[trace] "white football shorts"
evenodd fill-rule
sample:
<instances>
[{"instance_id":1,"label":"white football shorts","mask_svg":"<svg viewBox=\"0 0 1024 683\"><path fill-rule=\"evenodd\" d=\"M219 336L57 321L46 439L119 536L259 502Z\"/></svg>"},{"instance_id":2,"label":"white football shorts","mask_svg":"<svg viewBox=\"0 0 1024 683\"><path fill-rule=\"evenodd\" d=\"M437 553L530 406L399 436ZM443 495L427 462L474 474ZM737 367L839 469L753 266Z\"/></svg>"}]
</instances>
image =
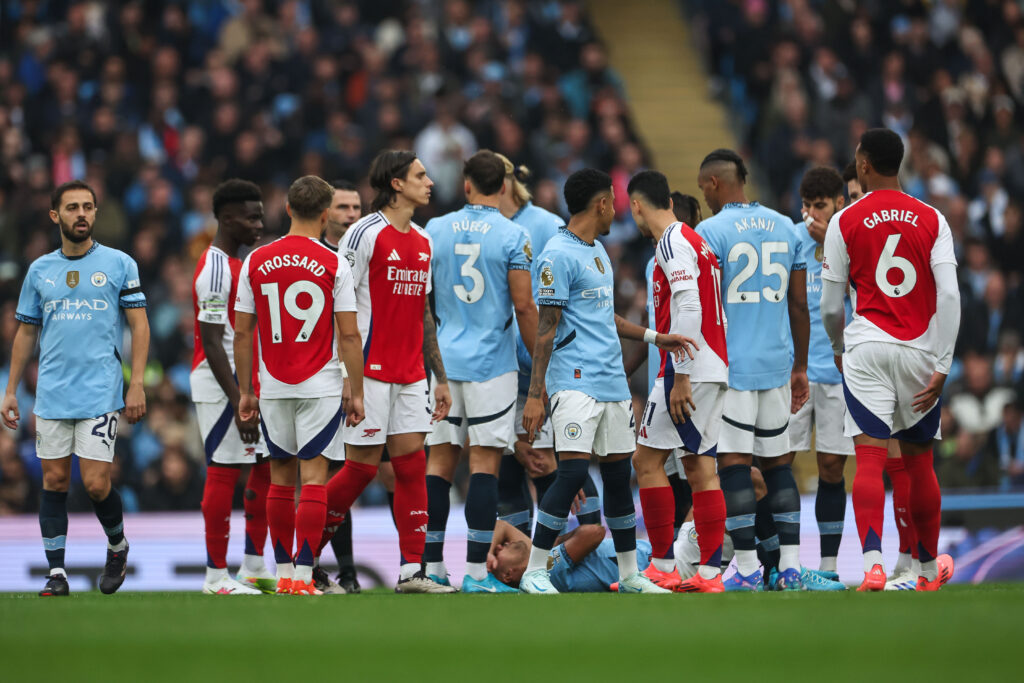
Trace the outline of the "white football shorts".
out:
<instances>
[{"instance_id":1,"label":"white football shorts","mask_svg":"<svg viewBox=\"0 0 1024 683\"><path fill-rule=\"evenodd\" d=\"M727 387L726 383L706 382L694 382L691 387L696 408L683 424L675 424L669 411L668 392L665 387L666 378L658 378L650 394L639 424L638 443L656 449L681 449L686 453L716 456Z\"/></svg>"},{"instance_id":2,"label":"white football shorts","mask_svg":"<svg viewBox=\"0 0 1024 683\"><path fill-rule=\"evenodd\" d=\"M514 422L516 414L515 410L518 391L518 372L513 371L482 382L473 382L449 380L449 387L452 398L452 405L447 417L434 425L426 440L427 445L452 444L462 447L468 437L470 446L478 446L511 449L515 440Z\"/></svg>"},{"instance_id":3,"label":"white football shorts","mask_svg":"<svg viewBox=\"0 0 1024 683\"><path fill-rule=\"evenodd\" d=\"M778 457L790 453L788 427L790 418L791 398L791 387L787 384L780 387L765 390L745 391L729 388L726 394L722 419L723 423L718 443L718 453L735 453L766 457Z\"/></svg>"},{"instance_id":4,"label":"white football shorts","mask_svg":"<svg viewBox=\"0 0 1024 683\"><path fill-rule=\"evenodd\" d=\"M631 399L615 402L601 402L582 392L570 390L556 392L551 398L551 421L556 452L594 453L603 457L611 454L632 453L635 449L635 419Z\"/></svg>"},{"instance_id":5,"label":"white football shorts","mask_svg":"<svg viewBox=\"0 0 1024 683\"><path fill-rule=\"evenodd\" d=\"M846 405L841 384L826 384L811 382L809 399L790 421L790 447L793 452L808 451L811 446L812 428L816 433L816 452L849 456L855 454L853 440L844 434Z\"/></svg>"},{"instance_id":6,"label":"white football shorts","mask_svg":"<svg viewBox=\"0 0 1024 683\"><path fill-rule=\"evenodd\" d=\"M381 445L386 443L387 435L413 433L429 433L431 429L431 412L428 399L429 389L426 379L407 384L395 384L364 377L364 399L365 419L356 427L344 427L344 443L360 446Z\"/></svg>"},{"instance_id":7,"label":"white football shorts","mask_svg":"<svg viewBox=\"0 0 1024 683\"><path fill-rule=\"evenodd\" d=\"M207 463L227 465L254 464L258 455L262 456L267 452L261 429L259 442L252 444L243 443L234 418L234 410L226 397L220 402L195 402L195 406L201 436L203 440Z\"/></svg>"},{"instance_id":8,"label":"white football shorts","mask_svg":"<svg viewBox=\"0 0 1024 683\"><path fill-rule=\"evenodd\" d=\"M47 419L36 416L36 454L39 459L61 459L74 454L81 458L109 463L113 461L120 411L115 411L92 418L80 419Z\"/></svg>"},{"instance_id":9,"label":"white football shorts","mask_svg":"<svg viewBox=\"0 0 1024 683\"><path fill-rule=\"evenodd\" d=\"M548 413L543 424L536 434L532 447L536 449L554 449L554 442L551 424L551 417ZM514 426L517 437L523 437L520 439L526 441L526 433L523 427L523 414L527 396L520 394L517 397L515 418L514 419Z\"/></svg>"},{"instance_id":10,"label":"white football shorts","mask_svg":"<svg viewBox=\"0 0 1024 683\"><path fill-rule=\"evenodd\" d=\"M315 398L269 398L260 400L261 421L268 452L272 458L297 457L301 459L311 459L321 454L330 460L344 460L344 454L341 425L344 419L341 395Z\"/></svg>"}]
</instances>

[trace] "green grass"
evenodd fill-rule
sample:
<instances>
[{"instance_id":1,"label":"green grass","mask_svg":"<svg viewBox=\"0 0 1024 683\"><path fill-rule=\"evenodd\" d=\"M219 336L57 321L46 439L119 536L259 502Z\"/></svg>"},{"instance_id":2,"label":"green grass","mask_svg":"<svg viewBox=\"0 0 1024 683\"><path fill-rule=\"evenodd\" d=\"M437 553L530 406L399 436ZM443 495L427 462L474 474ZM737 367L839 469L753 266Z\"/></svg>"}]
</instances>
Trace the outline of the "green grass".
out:
<instances>
[{"instance_id":1,"label":"green grass","mask_svg":"<svg viewBox=\"0 0 1024 683\"><path fill-rule=\"evenodd\" d=\"M1024 631L1024 584L947 587L938 594L886 593L630 596L612 594L543 596L399 596L381 591L358 596L222 598L191 593L78 593L67 599L43 599L27 594L0 594L0 680L13 682L114 680L187 682L212 680L343 681L548 681L605 680L626 681L753 680L873 681L878 680L1007 680L1022 675L1021 638Z\"/></svg>"}]
</instances>

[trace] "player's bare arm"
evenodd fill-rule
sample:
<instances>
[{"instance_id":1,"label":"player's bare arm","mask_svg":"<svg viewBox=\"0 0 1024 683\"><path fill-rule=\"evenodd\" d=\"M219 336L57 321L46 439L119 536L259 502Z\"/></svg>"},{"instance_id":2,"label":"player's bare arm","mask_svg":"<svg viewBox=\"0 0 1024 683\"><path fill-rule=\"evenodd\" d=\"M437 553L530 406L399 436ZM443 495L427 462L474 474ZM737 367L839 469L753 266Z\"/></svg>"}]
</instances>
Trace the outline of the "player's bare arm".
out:
<instances>
[{"instance_id":1,"label":"player's bare arm","mask_svg":"<svg viewBox=\"0 0 1024 683\"><path fill-rule=\"evenodd\" d=\"M580 526L555 540L556 545L564 544L566 553L574 563L582 562L589 554L595 551L604 539L606 534L604 527L598 524L588 524Z\"/></svg>"},{"instance_id":2,"label":"player's bare arm","mask_svg":"<svg viewBox=\"0 0 1024 683\"><path fill-rule=\"evenodd\" d=\"M256 315L236 310L235 324L234 351L240 396L236 412L239 420L258 425L259 405L254 392L252 372L253 362L253 339L256 322Z\"/></svg>"},{"instance_id":3,"label":"player's bare arm","mask_svg":"<svg viewBox=\"0 0 1024 683\"><path fill-rule=\"evenodd\" d=\"M131 375L125 398L125 416L130 424L136 424L146 413L146 401L144 389L144 378L150 341L150 330L145 307L123 309L131 335Z\"/></svg>"},{"instance_id":4,"label":"player's bare arm","mask_svg":"<svg viewBox=\"0 0 1024 683\"><path fill-rule=\"evenodd\" d=\"M535 339L539 316L532 294L532 282L529 270L508 270L508 277L509 290L519 329L523 339ZM532 348L527 350L532 353Z\"/></svg>"},{"instance_id":5,"label":"player's bare arm","mask_svg":"<svg viewBox=\"0 0 1024 683\"><path fill-rule=\"evenodd\" d=\"M430 304L430 299L425 298L424 314L423 353L425 364L434 376L435 384L435 405L432 417L434 422L442 420L448 415L452 401L442 358L437 341L436 332L436 327Z\"/></svg>"},{"instance_id":6,"label":"player's bare arm","mask_svg":"<svg viewBox=\"0 0 1024 683\"><path fill-rule=\"evenodd\" d=\"M562 307L542 305L539 310L539 316L532 356L533 361L530 385L523 413L523 427L531 444L535 439L537 433L544 422L545 412L544 408L545 382L546 373L553 349L554 339L562 313Z\"/></svg>"},{"instance_id":7,"label":"player's bare arm","mask_svg":"<svg viewBox=\"0 0 1024 683\"><path fill-rule=\"evenodd\" d=\"M660 334L656 335L654 343L657 347L678 356L679 354L684 353L691 359L695 359L695 354L699 349L697 342L691 338L675 334ZM645 328L616 314L615 319L617 332L620 338L644 342Z\"/></svg>"},{"instance_id":8,"label":"player's bare arm","mask_svg":"<svg viewBox=\"0 0 1024 683\"><path fill-rule=\"evenodd\" d=\"M791 376L791 411L794 415L806 402L809 396L809 387L807 375L807 361L810 332L810 321L806 298L806 270L791 270L787 298L790 324L794 347L794 358Z\"/></svg>"},{"instance_id":9,"label":"player's bare arm","mask_svg":"<svg viewBox=\"0 0 1024 683\"><path fill-rule=\"evenodd\" d=\"M28 363L36 346L40 327L29 323L21 322L15 333L12 347L9 376L7 386L0 410L5 426L13 430L17 429L20 414L16 395L16 391Z\"/></svg>"},{"instance_id":10,"label":"player's bare arm","mask_svg":"<svg viewBox=\"0 0 1024 683\"><path fill-rule=\"evenodd\" d=\"M238 416L237 409L240 393L225 350L222 343L225 325L221 324L199 321L200 341L212 374L227 397L232 407L236 409L234 419L243 443L250 444L257 443L260 437L258 425L241 421Z\"/></svg>"},{"instance_id":11,"label":"player's bare arm","mask_svg":"<svg viewBox=\"0 0 1024 683\"><path fill-rule=\"evenodd\" d=\"M349 376L344 380L343 399L345 401L345 390L349 393L346 405L346 424L351 427L358 425L365 417L363 402L363 366L362 339L358 328L356 312L343 312L335 312L335 317L338 345L338 356L342 359Z\"/></svg>"}]
</instances>

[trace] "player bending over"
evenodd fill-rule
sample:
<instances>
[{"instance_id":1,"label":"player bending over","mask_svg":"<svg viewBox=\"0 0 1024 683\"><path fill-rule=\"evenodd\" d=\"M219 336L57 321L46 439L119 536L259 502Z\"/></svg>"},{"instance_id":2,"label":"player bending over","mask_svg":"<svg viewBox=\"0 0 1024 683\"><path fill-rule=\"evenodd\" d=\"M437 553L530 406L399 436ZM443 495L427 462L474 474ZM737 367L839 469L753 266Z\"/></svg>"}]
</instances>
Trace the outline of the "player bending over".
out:
<instances>
[{"instance_id":1,"label":"player bending over","mask_svg":"<svg viewBox=\"0 0 1024 683\"><path fill-rule=\"evenodd\" d=\"M139 421L146 412L143 378L149 341L149 328L137 265L128 255L95 242L91 237L97 211L96 194L88 184L76 180L58 186L51 195L50 218L60 229L61 248L35 260L26 273L15 314L19 324L13 343L8 383L0 409L5 426L17 430L20 415L15 391L39 340L40 346L36 393L36 455L41 460L43 483L38 517L50 574L40 596L65 596L70 594L64 560L68 526L67 503L72 453L78 456L82 482L108 540L106 562L98 586L105 595L115 592L125 580L128 545L124 535L122 500L109 481L118 423L122 411L131 425ZM131 332L131 375L127 392L123 395L124 376L119 352L125 320Z\"/></svg>"},{"instance_id":2,"label":"player bending over","mask_svg":"<svg viewBox=\"0 0 1024 683\"><path fill-rule=\"evenodd\" d=\"M522 421L531 442L545 419L543 396L550 394L552 424L559 461L556 479L540 502L531 555L519 590L529 593L550 594L558 592L547 574L548 555L559 532L564 528L571 505L586 478L592 452L600 457L605 517L613 537L616 550L620 592L666 593L639 572L637 563L635 514L630 483L630 458L635 447L634 419L630 394L623 368L619 336L655 343L669 351L678 352L693 341L674 335L659 335L614 315L614 281L610 261L597 236L608 234L614 215L612 182L606 173L587 168L570 175L563 190L571 215L570 224L551 239L539 259L540 283L537 293L540 315L533 356L533 374Z\"/></svg>"},{"instance_id":3,"label":"player bending over","mask_svg":"<svg viewBox=\"0 0 1024 683\"><path fill-rule=\"evenodd\" d=\"M243 265L236 303L235 359L241 394L238 410L240 420L254 424L260 417L271 459L271 482L267 505L269 528L277 566L277 592L298 595L319 595L312 578L313 559L320 542L326 518L328 462L342 447L339 429L344 412L347 425L358 425L364 417L360 335L357 327L355 294L348 262L319 242L334 191L327 182L313 175L297 179L289 189L286 208L292 222L287 235L250 253ZM257 400L252 383L253 332L258 328L260 396ZM352 397L342 406L342 381L339 356L348 366ZM297 510L295 504L295 486L299 479L302 485Z\"/></svg>"},{"instance_id":4,"label":"player bending over","mask_svg":"<svg viewBox=\"0 0 1024 683\"><path fill-rule=\"evenodd\" d=\"M951 231L941 212L901 192L898 174L904 150L901 138L889 129L871 129L862 136L855 155L858 182L866 194L861 200L833 216L825 238L821 308L823 322L832 343L836 364L842 373L847 406L845 433L854 438L858 466L853 488L854 509L864 556L865 578L858 590L881 591L887 582L880 554L885 495L882 479L889 441L897 439L910 483L909 509L917 533L920 568L917 591L937 590L943 584L936 561L942 499L933 466L932 444L939 430L942 391L950 366L960 320L959 294ZM846 330L843 296L848 282L856 294L854 318Z\"/></svg>"}]
</instances>

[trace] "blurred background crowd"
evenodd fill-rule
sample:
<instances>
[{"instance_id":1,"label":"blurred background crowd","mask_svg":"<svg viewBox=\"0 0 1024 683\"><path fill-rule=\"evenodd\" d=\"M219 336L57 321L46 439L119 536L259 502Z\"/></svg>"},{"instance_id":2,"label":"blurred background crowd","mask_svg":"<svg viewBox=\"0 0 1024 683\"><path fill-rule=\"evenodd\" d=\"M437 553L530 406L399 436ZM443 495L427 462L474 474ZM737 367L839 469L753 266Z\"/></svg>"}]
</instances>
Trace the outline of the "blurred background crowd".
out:
<instances>
[{"instance_id":1,"label":"blurred background crowd","mask_svg":"<svg viewBox=\"0 0 1024 683\"><path fill-rule=\"evenodd\" d=\"M387 147L415 149L437 185L427 218L461 204L461 161L479 148L491 148L530 168L536 203L563 216L562 181L585 165L608 170L616 183L618 218L605 244L617 267L617 309L640 323L644 316L643 268L651 252L632 224L624 192L628 178L651 161L629 117L625 85L611 67L582 2L547 0L221 0L104 2L64 0L6 0L0 30L0 383L5 386L17 296L27 264L60 243L46 214L53 185L83 177L100 195L95 238L136 258L148 299L153 348L146 379L150 415L136 428L121 424L115 480L130 510L197 510L202 494L202 449L188 395L192 337L191 281L195 260L213 234L212 189L225 178L238 176L263 186L267 239L285 232L284 193L294 177L310 173L357 182L367 204L366 170L376 152ZM731 110L742 153L754 166L760 200L799 219L797 188L802 172L814 164L846 165L861 130L883 124L902 133L909 149L902 179L907 191L944 211L953 229L960 266L965 318L944 410L939 478L944 486L1001 487L1024 485L1022 306L1024 146L1017 109L1024 105L1024 19L1015 1L680 0L695 43L706 59L712 93ZM30 370L19 395L24 424L18 433L0 430L0 515L34 510L39 486L31 413L34 373ZM646 377L638 372L633 390L645 396Z\"/></svg>"}]
</instances>

